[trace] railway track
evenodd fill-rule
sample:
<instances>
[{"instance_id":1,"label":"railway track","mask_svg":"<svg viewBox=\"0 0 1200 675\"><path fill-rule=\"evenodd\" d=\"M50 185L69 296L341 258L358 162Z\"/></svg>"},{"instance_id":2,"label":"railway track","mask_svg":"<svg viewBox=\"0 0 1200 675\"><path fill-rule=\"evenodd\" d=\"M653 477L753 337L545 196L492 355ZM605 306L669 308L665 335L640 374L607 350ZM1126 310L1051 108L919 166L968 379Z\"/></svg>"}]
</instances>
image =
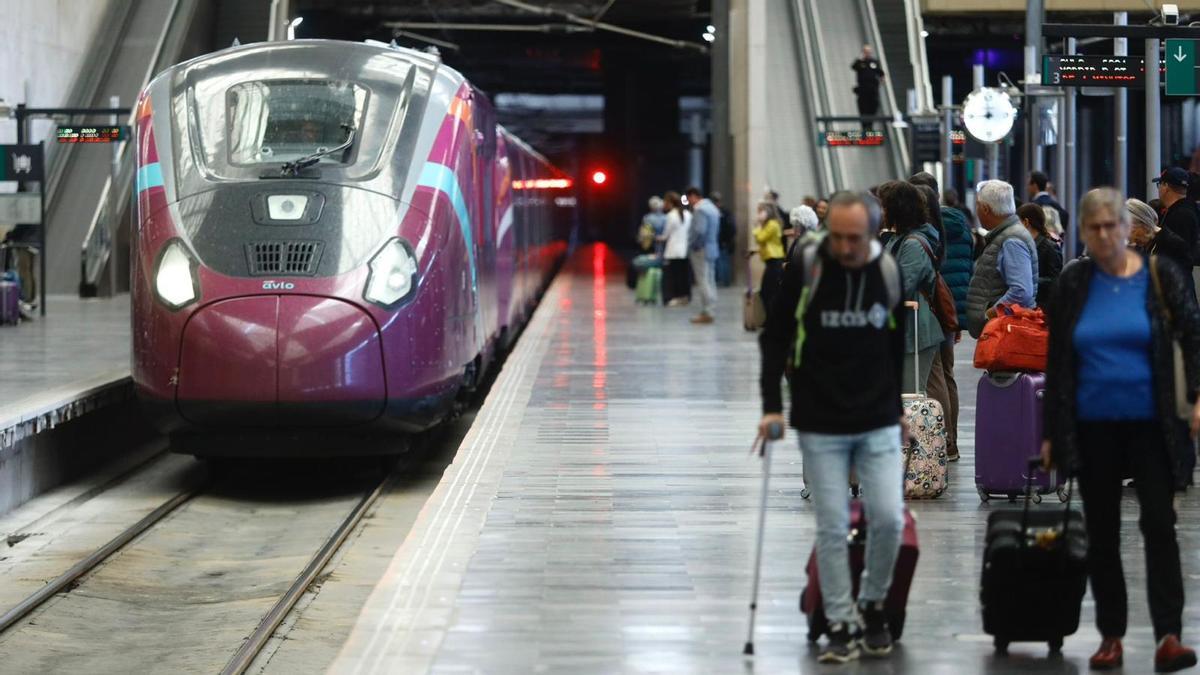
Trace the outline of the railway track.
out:
<instances>
[{"instance_id":1,"label":"railway track","mask_svg":"<svg viewBox=\"0 0 1200 675\"><path fill-rule=\"evenodd\" d=\"M281 624L357 527L365 515L412 461L407 458L391 467L369 485L296 576L237 649L221 670L225 675L240 675L247 670ZM81 586L86 588L89 575L116 558L186 505L211 491L214 479L209 479L184 489L79 561L45 585L0 615L0 639L6 638L32 622L31 614L47 605L53 599L67 596Z\"/></svg>"}]
</instances>

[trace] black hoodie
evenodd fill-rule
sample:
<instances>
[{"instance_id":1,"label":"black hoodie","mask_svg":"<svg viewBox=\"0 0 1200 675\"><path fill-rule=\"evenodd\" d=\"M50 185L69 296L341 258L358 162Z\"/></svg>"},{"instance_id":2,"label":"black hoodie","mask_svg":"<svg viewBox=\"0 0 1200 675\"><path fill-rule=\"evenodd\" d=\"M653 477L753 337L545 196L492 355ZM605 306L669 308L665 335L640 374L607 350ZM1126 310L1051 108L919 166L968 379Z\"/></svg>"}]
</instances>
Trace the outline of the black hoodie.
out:
<instances>
[{"instance_id":1,"label":"black hoodie","mask_svg":"<svg viewBox=\"0 0 1200 675\"><path fill-rule=\"evenodd\" d=\"M879 262L881 247L873 241L871 261L861 269L849 270L827 255L824 242L818 250L822 260L822 276L805 316L805 337L800 364L790 381L792 398L790 424L800 431L833 434L861 433L900 423L901 413L901 370L903 365L905 312L902 301L887 309L888 297ZM762 362L760 382L764 413L782 413L780 381L790 358L796 335L796 311L804 278L799 251L785 270L782 283L768 312L767 323L760 337Z\"/></svg>"}]
</instances>

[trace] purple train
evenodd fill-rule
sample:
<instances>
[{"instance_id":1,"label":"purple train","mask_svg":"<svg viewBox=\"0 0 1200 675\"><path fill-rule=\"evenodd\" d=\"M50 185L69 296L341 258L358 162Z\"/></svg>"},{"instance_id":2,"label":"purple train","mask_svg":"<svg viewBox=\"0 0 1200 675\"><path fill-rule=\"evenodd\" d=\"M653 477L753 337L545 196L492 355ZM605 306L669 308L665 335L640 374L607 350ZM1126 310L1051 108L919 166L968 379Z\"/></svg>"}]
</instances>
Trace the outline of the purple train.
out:
<instances>
[{"instance_id":1,"label":"purple train","mask_svg":"<svg viewBox=\"0 0 1200 675\"><path fill-rule=\"evenodd\" d=\"M563 256L574 217L571 179L497 124L490 102L458 73L427 53L368 44L304 40L235 47L176 65L152 80L136 107L137 210L131 257L134 336L133 377L142 405L180 451L205 456L363 454L403 450L398 434L424 430L443 420L516 336Z\"/></svg>"}]
</instances>

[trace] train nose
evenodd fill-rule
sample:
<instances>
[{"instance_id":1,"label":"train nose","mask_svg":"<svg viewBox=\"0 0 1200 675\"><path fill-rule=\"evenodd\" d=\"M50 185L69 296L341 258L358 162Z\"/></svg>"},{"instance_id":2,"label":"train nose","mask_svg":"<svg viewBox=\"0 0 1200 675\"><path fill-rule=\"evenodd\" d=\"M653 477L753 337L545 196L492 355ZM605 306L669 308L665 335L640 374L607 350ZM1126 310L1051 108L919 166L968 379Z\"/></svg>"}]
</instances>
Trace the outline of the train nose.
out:
<instances>
[{"instance_id":1,"label":"train nose","mask_svg":"<svg viewBox=\"0 0 1200 675\"><path fill-rule=\"evenodd\" d=\"M387 400L379 332L371 318L359 308L338 299L297 295L240 297L217 302L198 311L187 324L182 337L177 399L181 414L193 423L247 426L333 426L369 422L380 415Z\"/></svg>"}]
</instances>

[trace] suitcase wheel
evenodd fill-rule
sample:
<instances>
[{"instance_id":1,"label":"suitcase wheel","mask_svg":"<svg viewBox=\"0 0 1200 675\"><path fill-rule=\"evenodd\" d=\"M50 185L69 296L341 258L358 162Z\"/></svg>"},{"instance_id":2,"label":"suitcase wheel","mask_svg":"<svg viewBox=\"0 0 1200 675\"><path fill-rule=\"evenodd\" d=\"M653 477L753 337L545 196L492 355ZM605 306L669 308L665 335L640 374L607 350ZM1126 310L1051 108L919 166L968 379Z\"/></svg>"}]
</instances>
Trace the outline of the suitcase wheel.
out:
<instances>
[{"instance_id":1,"label":"suitcase wheel","mask_svg":"<svg viewBox=\"0 0 1200 675\"><path fill-rule=\"evenodd\" d=\"M817 643L821 636L819 632L811 629L807 633L807 638L808 642L813 643Z\"/></svg>"},{"instance_id":2,"label":"suitcase wheel","mask_svg":"<svg viewBox=\"0 0 1200 675\"><path fill-rule=\"evenodd\" d=\"M977 487L977 492L982 503L987 503L990 498L990 494L981 487Z\"/></svg>"},{"instance_id":3,"label":"suitcase wheel","mask_svg":"<svg viewBox=\"0 0 1200 675\"><path fill-rule=\"evenodd\" d=\"M1029 496L1034 504L1040 504L1042 500L1041 494L1035 491Z\"/></svg>"},{"instance_id":4,"label":"suitcase wheel","mask_svg":"<svg viewBox=\"0 0 1200 675\"><path fill-rule=\"evenodd\" d=\"M1063 644L1063 637L1059 637L1048 641L1049 650L1051 654L1060 654Z\"/></svg>"},{"instance_id":5,"label":"suitcase wheel","mask_svg":"<svg viewBox=\"0 0 1200 675\"><path fill-rule=\"evenodd\" d=\"M808 500L811 495L811 491L807 487L801 488L800 495L801 499Z\"/></svg>"},{"instance_id":6,"label":"suitcase wheel","mask_svg":"<svg viewBox=\"0 0 1200 675\"><path fill-rule=\"evenodd\" d=\"M1065 503L1069 499L1069 494L1065 485L1063 486L1059 486L1056 491L1059 501Z\"/></svg>"},{"instance_id":7,"label":"suitcase wheel","mask_svg":"<svg viewBox=\"0 0 1200 675\"><path fill-rule=\"evenodd\" d=\"M999 636L995 636L993 644L997 655L1006 655L1008 652L1008 647L1011 641Z\"/></svg>"}]
</instances>

